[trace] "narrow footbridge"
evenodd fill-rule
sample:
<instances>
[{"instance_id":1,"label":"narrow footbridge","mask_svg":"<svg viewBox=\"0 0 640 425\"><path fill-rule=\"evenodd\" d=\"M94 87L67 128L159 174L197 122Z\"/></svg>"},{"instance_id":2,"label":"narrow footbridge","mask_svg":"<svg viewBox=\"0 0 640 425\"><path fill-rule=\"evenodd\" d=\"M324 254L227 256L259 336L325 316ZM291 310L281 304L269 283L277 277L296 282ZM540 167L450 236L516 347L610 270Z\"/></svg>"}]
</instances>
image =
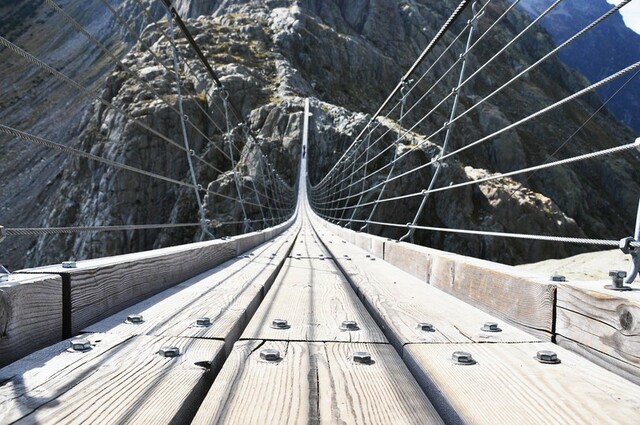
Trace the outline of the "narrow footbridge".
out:
<instances>
[{"instance_id":1,"label":"narrow footbridge","mask_svg":"<svg viewBox=\"0 0 640 425\"><path fill-rule=\"evenodd\" d=\"M114 53L77 20L52 0L45 1L52 14L112 61L121 78L144 92L143 105L159 105L171 115L180 140L170 138L145 121L133 107L96 84L46 63L46 52L37 56L0 34L0 51L82 97L168 149L162 154L176 160L162 174L154 164L102 155L96 146L72 140L54 141L16 122L0 123L6 145L37 144L96 166L98 178L131 172L142 191L160 184L194 195L198 222L55 227L0 227L0 238L43 237L72 233L129 232L192 227L195 243L129 254L0 273L0 424L393 424L638 424L640 420L640 292L633 283L640 265L640 211L634 235L618 240L591 239L549 199L526 188L530 178L514 181L511 176L540 173L569 178L597 159L597 170L611 171L612 155L619 169L637 169L639 139L626 129L615 139L599 127L602 107L579 99L617 80L616 94L640 72L637 61L570 93L558 89L548 105L520 102L510 118L488 101L517 94L520 101L531 91L539 64L562 68L554 58L558 52L608 19L630 1L622 1L566 41L526 63L501 56L522 41L561 1L513 29L518 32L508 41L492 32L510 20L518 2L462 1L376 113L354 126L360 132L324 175L311 179L313 161L326 153L325 140L310 140L310 100L290 95L291 128L303 127L299 141L291 142L298 182L283 178L269 153L285 143L257 136L233 103L234 95L209 63L204 18L183 22L169 0L157 5L160 16L136 0L155 42L151 46L109 2L101 1L154 67L141 68L120 50ZM618 247L631 256L629 272L612 270L610 281L580 282L408 243L421 231L466 238L507 238L553 244L579 244ZM453 216L464 197L496 192L499 206L526 214L517 196L537 201L552 235L495 231L493 217L479 213L458 227L443 227L434 217L434 196ZM535 138L537 146L557 142L555 153L523 168L482 163L476 168L463 166L477 147L489 150L504 164L523 145L518 132ZM300 2L248 2L264 8L261 20L271 12L268 3L286 4L272 16L302 16ZM206 205L230 204L237 214L225 222L211 220ZM565 121L563 131L550 134L535 120L551 114ZM599 142L581 153L575 141L581 131L593 130ZM127 145L120 132L99 126L106 143ZM479 117L496 123L463 132L454 128ZM393 240L375 234L376 229L392 229L406 235ZM469 94L470 82L479 74L484 92ZM219 238L213 234L225 226L236 229L237 236ZM316 97L314 114L330 108ZM200 118L188 119L182 101ZM231 26L213 20L233 38ZM571 154L554 156L564 147L572 147ZM186 157L187 163L179 173L177 163Z\"/></svg>"},{"instance_id":2,"label":"narrow footbridge","mask_svg":"<svg viewBox=\"0 0 640 425\"><path fill-rule=\"evenodd\" d=\"M299 184L299 203L293 218L280 226L232 238L134 254L29 270L11 275L15 283L2 289L4 337L0 340L3 359L17 357L62 334L69 337L0 369L0 423L101 423L288 424L326 423L391 424L463 423L636 423L640 409L637 362L623 367L609 354L616 344L593 336L593 329L609 326L605 321L635 321L639 298L623 300L599 290L548 281L517 273L511 268L352 231L320 220L308 207L305 184ZM306 177L306 162L302 162L300 178ZM633 355L633 338L627 349Z\"/></svg>"}]
</instances>

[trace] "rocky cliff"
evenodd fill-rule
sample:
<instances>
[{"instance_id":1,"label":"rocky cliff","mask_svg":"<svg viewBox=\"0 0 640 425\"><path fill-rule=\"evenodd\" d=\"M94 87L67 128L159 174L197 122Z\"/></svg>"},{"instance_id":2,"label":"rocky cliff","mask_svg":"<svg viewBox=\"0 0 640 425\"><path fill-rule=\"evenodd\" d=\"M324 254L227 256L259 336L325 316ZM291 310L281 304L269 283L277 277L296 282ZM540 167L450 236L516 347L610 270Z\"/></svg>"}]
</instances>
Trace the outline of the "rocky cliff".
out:
<instances>
[{"instance_id":1,"label":"rocky cliff","mask_svg":"<svg viewBox=\"0 0 640 425\"><path fill-rule=\"evenodd\" d=\"M247 121L274 167L292 183L295 177L303 98L312 97L313 121L310 149L312 183L317 182L338 158L407 69L449 15L456 2L372 0L366 1L182 1L174 3L230 93L230 99ZM625 157L574 166L478 185L433 197L422 220L422 224L499 231L618 238L631 233L639 184L631 159ZM3 182L18 180L22 203L34 213L20 214L13 204L2 202L3 224L9 227L126 224L198 221L193 193L88 162L34 150L30 160L51 171L2 169ZM73 104L71 117L58 119L60 107L30 111L29 117L40 116L59 124L60 132L44 131L33 117L25 126L50 137L60 136L70 144L104 157L186 180L188 175L182 154L97 102L80 103L56 94L57 101ZM101 67L94 68L91 61L81 62L95 73L95 84L102 96L170 138L180 139L179 123L169 110L177 104L170 77L157 63L152 52L168 65L171 60L166 21L146 27L142 43L111 41L124 63L140 77L134 78L120 66L107 73L107 79L98 79L108 66L105 59L91 49ZM591 97L529 126L505 134L480 149L470 151L448 163L440 178L445 182L465 181L546 161L598 105L599 99ZM555 59L466 118L455 128L454 147L495 130L584 86L584 79ZM76 237L42 237L26 252L25 245L14 245L13 257L5 250L3 260L14 267L55 262L72 257L83 258L147 249L199 239L197 230L93 233ZM224 127L219 96L211 83L202 83L203 70L181 34L177 41L192 70L184 73L185 107L190 121L202 127L204 135L192 131L189 138L195 152L222 172L198 164L197 178L215 192L231 192L229 161L218 153L225 140L217 126ZM434 247L504 262L527 262L577 253L580 248L555 244L520 242L497 238L462 237L451 234L419 232L416 240ZM531 62L554 43L548 33L535 32L466 88L460 103L465 109L510 75L514 67ZM588 124L589 132L577 134L562 150L565 156L630 141L634 135L610 117L598 116ZM235 132L238 168L246 185L256 176L255 147ZM208 197L206 203L208 218L221 221L242 219L236 204ZM412 220L417 202L380 207L377 219L403 223ZM398 180L388 193L405 193L427 186L432 172L428 167L417 177ZM441 140L433 140L412 153L402 170L429 160L440 151ZM447 114L441 113L403 139L396 149L406 150L431 131L429 126L441 125ZM498 30L497 42L509 39L528 22L526 15L517 12ZM470 54L470 66L475 69L493 53L491 47ZM390 129L381 148L396 140L398 123L388 121L379 130ZM415 108L407 121L424 115L431 106L427 103ZM154 87L164 101L154 100L139 78ZM22 146L11 140L13 156L25 156ZM507 2L497 2L487 12L495 17ZM8 87L22 87L12 67ZM130 14L141 29L146 24L142 15ZM1 122L18 122L16 117L3 112ZM398 230L372 229L396 238ZM135 7L138 3L120 2L119 8ZM255 220L259 213L255 208L249 212ZM239 229L220 229L222 235Z\"/></svg>"}]
</instances>

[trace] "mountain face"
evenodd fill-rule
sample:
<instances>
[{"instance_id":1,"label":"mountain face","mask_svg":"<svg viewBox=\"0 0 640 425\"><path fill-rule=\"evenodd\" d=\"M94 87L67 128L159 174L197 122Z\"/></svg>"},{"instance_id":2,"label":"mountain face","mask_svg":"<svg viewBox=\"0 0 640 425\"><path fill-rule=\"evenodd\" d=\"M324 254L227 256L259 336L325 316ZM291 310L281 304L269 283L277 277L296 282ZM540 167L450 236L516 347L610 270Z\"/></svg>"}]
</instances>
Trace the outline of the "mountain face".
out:
<instances>
[{"instance_id":1,"label":"mountain face","mask_svg":"<svg viewBox=\"0 0 640 425\"><path fill-rule=\"evenodd\" d=\"M626 27L620 14L616 13L561 51L558 56L568 65L584 75L590 81L594 83L631 64L637 62L640 57L640 35ZM578 0L566 0L559 4L556 8L540 21L540 25L548 31L555 43L559 45L603 15L614 6L603 0L582 1ZM633 73L618 82L605 86L597 91L604 101L614 96L608 103L609 110L619 119L636 131L640 133L640 116L637 112L640 108L640 77L633 78ZM548 8L551 2L543 0L520 1L519 6L533 18ZM629 80L625 87L620 88Z\"/></svg>"},{"instance_id":2,"label":"mountain face","mask_svg":"<svg viewBox=\"0 0 640 425\"><path fill-rule=\"evenodd\" d=\"M315 184L332 167L451 13L457 2L371 0L358 2L337 0L279 1L234 0L212 1L181 0L173 3L229 92L229 99L248 123L275 169L292 184L300 154L299 146L304 98L311 98L313 117L309 151L311 184ZM0 22L3 35L52 63L119 108L169 138L181 140L180 124L171 110L176 107L175 80L158 61L170 68L172 59L166 19L148 25L163 14L157 2L143 3L157 8L145 12L138 1L109 1L142 36L140 41L106 9L90 13L70 0L59 5L89 28L125 66L114 66L114 61L67 25L44 2L27 15L15 7L1 10L3 16L20 13L21 27L9 18ZM583 237L620 238L632 232L640 180L629 157L617 157L482 183L432 197L420 223L433 226ZM199 220L192 192L0 136L2 155L10 159L0 166L2 192L9 195L0 207L2 225L9 227L31 227L188 222ZM16 59L1 61L3 102L14 102L0 111L0 122L117 161L186 181L189 175L184 155L106 106ZM555 159L560 146L563 158L633 141L633 134L609 116L600 114L588 122L589 132L575 132L601 104L595 95L546 116L544 120L503 134L479 149L471 150L445 163L439 179L444 183L469 181ZM456 124L451 143L457 147L495 131L584 87L586 80L555 58L494 98ZM198 240L201 235L194 229L53 236L3 242L2 261L13 268L136 251ZM193 151L220 170L196 164L197 180L214 192L233 194L230 161L218 153L225 143L219 94L211 81L203 82L204 68L179 32L176 44L189 66L183 66L184 106L190 121L203 130L189 133ZM419 231L415 241L437 248L508 263L529 262L581 252L582 247ZM428 102L416 106L401 124L392 118L380 120L379 136L382 142L370 151L373 156L400 139L394 149L401 154L418 145L396 169L397 174L434 159L442 150L442 140L423 140L447 119L447 112L439 112L407 134L401 127L422 117L433 106ZM514 69L535 61L554 45L546 32L533 32L466 87L460 98L461 109L466 110L512 74ZM527 15L516 12L494 34L498 47L482 47L469 54L469 67L474 71L528 23ZM245 190L257 176L256 148L235 128L232 139L238 151L234 159ZM204 199L207 217L217 222L243 219L236 203L210 196ZM381 205L374 221L412 222L419 201ZM397 180L387 188L388 195L414 192L428 186L434 170L425 167L419 174ZM495 1L486 12L494 20L508 3ZM370 229L396 239L404 232L386 228ZM239 232L240 228L215 228L217 236ZM374 166L381 166L393 156L393 150L381 155ZM433 91L436 99L450 89L439 87ZM480 31L486 30L492 19L480 21ZM18 93L31 92L27 100L18 100ZM61 37L59 41L44 38L53 32ZM257 221L259 212L255 208L248 213ZM354 218L367 218L362 210Z\"/></svg>"}]
</instances>

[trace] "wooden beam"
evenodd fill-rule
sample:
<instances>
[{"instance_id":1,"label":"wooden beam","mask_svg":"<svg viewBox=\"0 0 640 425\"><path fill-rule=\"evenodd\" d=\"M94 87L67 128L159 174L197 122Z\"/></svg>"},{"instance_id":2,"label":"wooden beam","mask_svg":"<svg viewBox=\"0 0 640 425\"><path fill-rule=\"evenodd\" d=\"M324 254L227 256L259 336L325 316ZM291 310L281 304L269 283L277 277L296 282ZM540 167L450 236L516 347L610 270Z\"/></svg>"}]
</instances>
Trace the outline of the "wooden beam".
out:
<instances>
[{"instance_id":1,"label":"wooden beam","mask_svg":"<svg viewBox=\"0 0 640 425\"><path fill-rule=\"evenodd\" d=\"M156 424L189 423L212 382L214 372L220 369L224 351L222 342L213 340L106 334L92 334L85 336L93 347L84 353L69 349L69 341L64 341L25 358L0 371L0 423L12 423L17 420L32 423L151 423ZM180 350L180 356L171 358L161 356L157 353L163 346L177 346Z\"/></svg>"},{"instance_id":2,"label":"wooden beam","mask_svg":"<svg viewBox=\"0 0 640 425\"><path fill-rule=\"evenodd\" d=\"M200 408L193 422L194 425L213 424L279 424L343 423L364 424L438 424L443 422L391 346L383 344L278 342L249 340L239 342L235 347ZM357 364L352 361L352 353L365 350L370 353L373 360L373 364ZM267 348L279 350L282 359L272 362L261 359L260 351Z\"/></svg>"},{"instance_id":3,"label":"wooden beam","mask_svg":"<svg viewBox=\"0 0 640 425\"><path fill-rule=\"evenodd\" d=\"M544 343L489 344L410 344L406 346L404 358L408 366L441 415L453 423L494 424L592 424L597 423L636 424L640 413L640 387L556 345ZM541 364L535 358L538 350L551 350L557 353L561 364ZM453 351L470 352L477 363L473 365L457 365L452 360Z\"/></svg>"},{"instance_id":4,"label":"wooden beam","mask_svg":"<svg viewBox=\"0 0 640 425\"><path fill-rule=\"evenodd\" d=\"M598 363L624 376L631 375L631 379L640 384L640 290L618 292L604 289L604 285L610 282L601 282L587 282L563 283L558 285L557 334L565 338L565 345L570 348L579 347L579 351L583 353L590 352L589 358L600 358Z\"/></svg>"},{"instance_id":5,"label":"wooden beam","mask_svg":"<svg viewBox=\"0 0 640 425\"><path fill-rule=\"evenodd\" d=\"M76 335L84 328L123 309L176 284L214 267L236 255L236 244L232 241L214 241L177 248L77 262L77 268L66 268L54 266L23 270L28 273L52 273L59 274L69 281L69 296L71 307L69 334Z\"/></svg>"},{"instance_id":6,"label":"wooden beam","mask_svg":"<svg viewBox=\"0 0 640 425\"><path fill-rule=\"evenodd\" d=\"M62 337L62 281L59 275L43 275L37 276L21 274L11 274L8 281L0 282L0 368L39 349L60 341Z\"/></svg>"}]
</instances>

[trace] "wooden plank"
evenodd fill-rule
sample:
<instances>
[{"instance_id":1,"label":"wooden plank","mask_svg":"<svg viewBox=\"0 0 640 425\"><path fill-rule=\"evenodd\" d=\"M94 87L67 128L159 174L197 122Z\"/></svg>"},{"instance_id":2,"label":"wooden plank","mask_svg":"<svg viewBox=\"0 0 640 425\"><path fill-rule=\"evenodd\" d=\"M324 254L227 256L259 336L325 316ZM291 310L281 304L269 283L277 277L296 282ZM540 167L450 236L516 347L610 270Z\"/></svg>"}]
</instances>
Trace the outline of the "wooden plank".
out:
<instances>
[{"instance_id":1,"label":"wooden plank","mask_svg":"<svg viewBox=\"0 0 640 425\"><path fill-rule=\"evenodd\" d=\"M429 282L429 278L431 265L435 251L429 248L424 247L403 242L390 241L385 243L384 252L384 260L425 282ZM441 252L443 256L447 253Z\"/></svg>"},{"instance_id":2,"label":"wooden plank","mask_svg":"<svg viewBox=\"0 0 640 425\"><path fill-rule=\"evenodd\" d=\"M246 254L226 262L212 270L199 275L87 327L82 332L105 332L129 335L182 336L187 337L221 339L226 341L228 351L238 338L263 298L264 294L273 281L293 242L293 238L282 236L275 239L273 243L267 243ZM143 322L134 324L126 320L130 314L139 314L143 316ZM211 321L210 326L198 326L196 320L207 316Z\"/></svg>"},{"instance_id":3,"label":"wooden plank","mask_svg":"<svg viewBox=\"0 0 640 425\"><path fill-rule=\"evenodd\" d=\"M31 275L11 274L8 281L0 282L0 368L16 360L48 345L58 342L62 339L62 281L60 276L52 275L35 276Z\"/></svg>"},{"instance_id":4,"label":"wooden plank","mask_svg":"<svg viewBox=\"0 0 640 425\"><path fill-rule=\"evenodd\" d=\"M70 280L71 319L69 334L75 335L90 324L107 317L143 299L205 271L235 256L236 252L235 241L216 241L205 245L197 244L196 248L170 251L161 251L158 255L110 257L105 259L77 262L78 268L70 269L56 266L25 270L34 273L57 273Z\"/></svg>"},{"instance_id":5,"label":"wooden plank","mask_svg":"<svg viewBox=\"0 0 640 425\"><path fill-rule=\"evenodd\" d=\"M518 270L512 267L467 257L446 255L434 257L429 279L429 283L475 306L515 325L543 339L550 340L554 330L554 317L556 286L552 282L533 277L529 274Z\"/></svg>"},{"instance_id":6,"label":"wooden plank","mask_svg":"<svg viewBox=\"0 0 640 425\"><path fill-rule=\"evenodd\" d=\"M443 417L454 423L494 424L498 423L511 424L636 424L640 413L640 387L618 376L599 367L579 356L550 343L505 344L412 344L405 346L405 360L409 368ZM557 353L561 364L542 364L534 359L538 350L551 350ZM478 364L472 365L456 365L451 359L453 351L465 351L471 353Z\"/></svg>"},{"instance_id":7,"label":"wooden plank","mask_svg":"<svg viewBox=\"0 0 640 425\"><path fill-rule=\"evenodd\" d=\"M256 339L302 341L335 341L386 342L386 339L344 278L330 260L323 261L316 259L303 258L287 260L283 271L278 277L243 334L241 339ZM352 320L357 322L359 329L353 332L341 329L342 321ZM286 319L290 327L286 329L273 329L272 324L274 319Z\"/></svg>"},{"instance_id":8,"label":"wooden plank","mask_svg":"<svg viewBox=\"0 0 640 425\"><path fill-rule=\"evenodd\" d=\"M218 341L184 338L168 338L144 336L133 337L113 334L92 334L87 337L94 345L88 352L76 352L69 349L69 342L65 341L26 358L0 371L0 422L33 423L151 423L155 424L188 423L193 417L197 408L210 386L214 372L220 369L224 343ZM165 345L175 345L181 349L180 356L173 358L161 357L157 351Z\"/></svg>"},{"instance_id":9,"label":"wooden plank","mask_svg":"<svg viewBox=\"0 0 640 425\"><path fill-rule=\"evenodd\" d=\"M640 290L622 292L610 291L602 287L610 282L582 282L558 284L557 318L556 333L583 346L585 350L591 351L591 357L598 356L603 361L607 361L611 363L610 370L618 370L622 373L635 375L635 381L640 383ZM610 362L616 358L619 362Z\"/></svg>"},{"instance_id":10,"label":"wooden plank","mask_svg":"<svg viewBox=\"0 0 640 425\"><path fill-rule=\"evenodd\" d=\"M488 342L536 342L537 338L432 286L428 285L407 273L394 267L383 261L371 261L365 257L364 251L352 252L351 256L339 258L338 263L347 276L372 315L380 325L392 344L401 352L403 344L412 343ZM501 332L488 332L482 331L483 324L488 323L498 323ZM425 331L417 325L423 322L433 325L433 331Z\"/></svg>"},{"instance_id":11,"label":"wooden plank","mask_svg":"<svg viewBox=\"0 0 640 425\"><path fill-rule=\"evenodd\" d=\"M217 378L194 419L193 424L279 424L343 423L354 424L425 424L442 423L434 408L422 392L392 347L384 344L277 342L267 342L251 340L238 343ZM352 363L350 357L354 351L369 351L375 363L369 365ZM260 359L260 350L272 347L280 351L282 359L273 363Z\"/></svg>"}]
</instances>

